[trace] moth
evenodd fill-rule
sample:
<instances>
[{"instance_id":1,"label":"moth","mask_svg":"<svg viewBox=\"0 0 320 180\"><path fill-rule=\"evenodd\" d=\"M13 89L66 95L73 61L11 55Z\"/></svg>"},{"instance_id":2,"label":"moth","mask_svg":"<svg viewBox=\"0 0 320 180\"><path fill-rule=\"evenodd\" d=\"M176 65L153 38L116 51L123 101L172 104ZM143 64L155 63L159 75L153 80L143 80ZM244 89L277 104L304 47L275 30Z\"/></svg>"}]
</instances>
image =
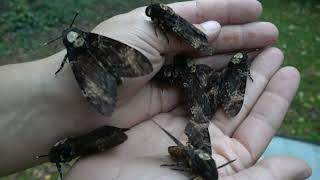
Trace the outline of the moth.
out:
<instances>
[{"instance_id":1,"label":"moth","mask_svg":"<svg viewBox=\"0 0 320 180\"><path fill-rule=\"evenodd\" d=\"M37 156L37 158L45 157L49 157L49 161L56 164L56 166L62 180L61 163L66 163L76 158L90 155L103 152L113 147L122 143L127 140L127 136L124 132L129 129L124 128L120 128L109 126L102 126L86 134L81 135L76 137L66 138L59 141L52 147L49 154L45 155Z\"/></svg>"},{"instance_id":2,"label":"moth","mask_svg":"<svg viewBox=\"0 0 320 180\"><path fill-rule=\"evenodd\" d=\"M185 99L186 108L191 116L190 120L185 128L185 132L188 137L190 142L195 148L204 150L207 153L211 154L211 146L208 128L210 118L216 111L220 104L228 116L232 117L236 116L241 109L245 93L246 83L248 75L252 79L250 75L248 56L246 53L239 52L234 55L228 65L224 68L220 70L215 70L204 64L195 64L190 57L183 55L178 55L174 57L173 64L165 65L162 68L156 75L154 79L162 84L166 84L170 86L174 86L182 89Z\"/></svg>"},{"instance_id":3,"label":"moth","mask_svg":"<svg viewBox=\"0 0 320 180\"><path fill-rule=\"evenodd\" d=\"M253 82L250 72L250 62L248 58L248 53L240 52L232 56L231 60L225 68L219 70L215 70L204 64L195 64L190 57L183 55L178 55L174 57L173 64L164 65L153 79L161 84L166 84L170 86L174 86L182 89L185 96L187 106L191 114L195 117L196 121L206 120L203 116L208 117L214 113L219 105L222 105L223 109L225 110L226 114L232 117L236 116L241 109L243 102L247 80L248 76Z\"/></svg>"},{"instance_id":4,"label":"moth","mask_svg":"<svg viewBox=\"0 0 320 180\"><path fill-rule=\"evenodd\" d=\"M185 100L185 105L187 110L191 117L185 129L185 133L188 137L189 143L197 149L200 149L209 154L211 154L211 144L210 137L208 129L209 123L209 118L214 112L217 105L217 101L211 97L218 94L210 94L210 97L208 92L210 92L212 87L219 87L218 77L216 81L209 81L209 78L215 77L215 72L208 66L202 64L196 65L191 58L185 55L180 54L174 57L173 64L169 65L164 65L160 71L155 75L154 79L161 84L166 84L170 86L174 86L180 88L183 92Z\"/></svg>"},{"instance_id":5,"label":"moth","mask_svg":"<svg viewBox=\"0 0 320 180\"><path fill-rule=\"evenodd\" d=\"M172 8L169 7L164 4L160 3L153 3L146 8L145 12L146 16L150 17L153 22L155 26L155 32L157 36L156 28L159 28L163 33L169 44L169 40L166 34L168 32L172 33L189 44L201 54L201 55L208 56L213 54L213 50L210 46L208 42L207 36L200 30L183 18L175 13Z\"/></svg>"},{"instance_id":6,"label":"moth","mask_svg":"<svg viewBox=\"0 0 320 180\"><path fill-rule=\"evenodd\" d=\"M90 32L86 32L72 26L78 14L78 12L73 19L69 27L63 31L61 36L45 44L45 45L61 38L63 39L63 43L66 48L67 52L62 62L60 67L55 74L57 74L63 67L66 61L68 60L74 75L84 96L98 112L104 115L109 115L113 112L116 100L117 92L117 88L122 82L122 77L133 77L142 76L152 72L153 70L152 64L149 61L143 54L131 47L125 44L110 38Z\"/></svg>"},{"instance_id":7,"label":"moth","mask_svg":"<svg viewBox=\"0 0 320 180\"><path fill-rule=\"evenodd\" d=\"M172 170L177 170L190 172L194 175L192 179L201 179L203 178L207 180L218 180L218 173L217 169L221 168L235 161L236 160L232 160L228 162L217 167L215 162L213 158L212 158L210 154L208 154L200 149L195 149L190 146L186 146L184 145L176 138L170 133L154 121L155 124L163 131L175 142L177 146L172 146L168 147L168 152L173 160L177 162L174 164L166 164L161 166L170 166Z\"/></svg>"},{"instance_id":8,"label":"moth","mask_svg":"<svg viewBox=\"0 0 320 180\"><path fill-rule=\"evenodd\" d=\"M251 62L248 57L248 53L244 52L238 52L232 57L227 67L220 72L222 77L222 82L219 89L219 102L222 106L227 115L233 117L237 115L242 108L245 92L247 80L248 76L251 81L253 81L250 71L250 64Z\"/></svg>"}]
</instances>

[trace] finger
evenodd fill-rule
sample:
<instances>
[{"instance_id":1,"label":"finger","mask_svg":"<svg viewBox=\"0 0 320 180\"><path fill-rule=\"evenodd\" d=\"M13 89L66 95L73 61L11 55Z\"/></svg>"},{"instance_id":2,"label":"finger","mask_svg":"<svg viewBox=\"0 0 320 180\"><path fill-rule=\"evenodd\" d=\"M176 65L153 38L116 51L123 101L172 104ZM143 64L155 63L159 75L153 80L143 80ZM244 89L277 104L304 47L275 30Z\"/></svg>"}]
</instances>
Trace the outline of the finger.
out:
<instances>
[{"instance_id":1,"label":"finger","mask_svg":"<svg viewBox=\"0 0 320 180\"><path fill-rule=\"evenodd\" d=\"M240 125L236 130L233 136L233 138L237 139L250 153L252 162L255 162L261 155L265 150L267 146L279 128L286 113L299 84L300 78L299 72L295 68L291 67L286 67L281 69L273 76L262 95L260 97L248 116Z\"/></svg>"},{"instance_id":2,"label":"finger","mask_svg":"<svg viewBox=\"0 0 320 180\"><path fill-rule=\"evenodd\" d=\"M277 70L279 69L283 61L283 54L279 49L275 48L267 48L262 52L258 55L252 63L250 68L250 72L253 79L253 83L250 79L247 79L247 83L243 105L240 111L237 116L231 119L221 110L217 110L219 111L214 115L213 119L213 123L219 127L225 134L231 136L239 125L245 119L252 108L260 96L263 92L269 81Z\"/></svg>"},{"instance_id":3,"label":"finger","mask_svg":"<svg viewBox=\"0 0 320 180\"><path fill-rule=\"evenodd\" d=\"M261 161L254 166L230 176L225 176L220 179L225 180L232 180L236 179L241 180L241 179L246 180L257 180L255 179L264 180L284 180L282 179L291 180L301 180L306 179L311 176L311 169L306 162L295 158L289 157L279 156L275 156Z\"/></svg>"},{"instance_id":4,"label":"finger","mask_svg":"<svg viewBox=\"0 0 320 180\"><path fill-rule=\"evenodd\" d=\"M268 22L256 22L242 25L231 25L223 26L220 32L221 32L215 41L212 42L212 46L215 51L218 52L232 51L242 49L249 49L260 48L268 46L273 44L276 40L278 36L278 29L272 24Z\"/></svg>"},{"instance_id":5,"label":"finger","mask_svg":"<svg viewBox=\"0 0 320 180\"><path fill-rule=\"evenodd\" d=\"M171 33L166 33L169 37L169 44L162 32L158 34L158 38L155 34L155 30L154 26L144 14L145 8L140 8L125 14L116 16L102 23L93 30L95 32L120 41L133 47L144 54L154 65L155 70L158 70L162 66L163 58L159 55L169 53L177 53L189 50L193 50L190 45L177 38ZM213 23L204 22L200 24L194 24L207 35L215 51L219 52L226 51L230 51L243 48L256 48L268 46L276 41L278 34L277 28L272 23L251 23L243 25L224 26L222 32L219 24L214 21L208 21ZM183 12L192 14L192 12L187 10L191 3L195 1L190 1L179 5L179 6ZM219 39L216 41L211 41L217 38ZM222 33L217 37L218 32ZM129 24L130 28L127 28ZM129 16L133 18L128 18Z\"/></svg>"},{"instance_id":6,"label":"finger","mask_svg":"<svg viewBox=\"0 0 320 180\"><path fill-rule=\"evenodd\" d=\"M196 23L198 24L206 21L213 20L217 21L222 24L236 24L252 22L256 20L260 16L262 12L262 8L261 3L255 0L198 0L196 1L190 1L174 3L169 5L178 14L184 18L192 23Z\"/></svg>"},{"instance_id":7,"label":"finger","mask_svg":"<svg viewBox=\"0 0 320 180\"><path fill-rule=\"evenodd\" d=\"M160 32L158 36L155 40L158 41L153 43L159 43L154 45L153 47L156 47L160 54L175 54L180 53L183 51L193 51L193 52L197 51L192 48L189 43L182 39L177 37L176 35L170 32ZM221 28L220 24L215 21L208 21L201 24L194 24L194 26L204 33L206 34L208 42L212 42L213 40L217 39L219 34L221 30ZM169 38L169 43L168 41Z\"/></svg>"},{"instance_id":8,"label":"finger","mask_svg":"<svg viewBox=\"0 0 320 180\"><path fill-rule=\"evenodd\" d=\"M244 49L250 49L261 48L272 45L277 40L278 34L278 30L273 24L266 22L258 22L241 25L229 25L221 27L207 22L197 26L207 34L211 46L216 53L221 52L226 52L239 50ZM179 40L174 37L171 38L169 45L164 37L160 37L154 44L154 47L158 47L158 51L164 53L178 53L182 51L192 50L192 47L183 41ZM209 22L214 22L213 20ZM157 46L155 43L158 43Z\"/></svg>"}]
</instances>

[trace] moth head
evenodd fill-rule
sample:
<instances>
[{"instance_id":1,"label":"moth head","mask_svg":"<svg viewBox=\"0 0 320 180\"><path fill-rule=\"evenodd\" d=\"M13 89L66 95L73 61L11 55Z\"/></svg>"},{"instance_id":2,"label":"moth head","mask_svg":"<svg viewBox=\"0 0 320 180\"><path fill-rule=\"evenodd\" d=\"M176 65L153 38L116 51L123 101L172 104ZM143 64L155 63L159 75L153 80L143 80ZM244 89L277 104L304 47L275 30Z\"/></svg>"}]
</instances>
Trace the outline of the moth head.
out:
<instances>
[{"instance_id":1,"label":"moth head","mask_svg":"<svg viewBox=\"0 0 320 180\"><path fill-rule=\"evenodd\" d=\"M64 37L66 33L66 31L67 31L71 29L73 24L74 24L75 20L77 17L79 13L77 12L74 17L68 29L64 30L61 36L58 37L47 42L42 44L42 46L45 46L51 43L56 41L57 40L61 38L65 39L65 37ZM65 45L66 45L64 41L63 41Z\"/></svg>"},{"instance_id":2,"label":"moth head","mask_svg":"<svg viewBox=\"0 0 320 180\"><path fill-rule=\"evenodd\" d=\"M70 47L77 48L83 47L85 42L83 32L80 30L76 28L69 28L63 31L63 42L66 47Z\"/></svg>"},{"instance_id":3,"label":"moth head","mask_svg":"<svg viewBox=\"0 0 320 180\"><path fill-rule=\"evenodd\" d=\"M169 146L168 148L168 152L170 155L172 157L176 159L183 159L185 158L187 153L185 148L180 146Z\"/></svg>"},{"instance_id":4,"label":"moth head","mask_svg":"<svg viewBox=\"0 0 320 180\"><path fill-rule=\"evenodd\" d=\"M155 13L154 13L157 8L159 5L158 3L154 3L156 4L152 4L148 6L147 7L145 11L146 16L149 16L147 17L153 18Z\"/></svg>"},{"instance_id":5,"label":"moth head","mask_svg":"<svg viewBox=\"0 0 320 180\"><path fill-rule=\"evenodd\" d=\"M210 155L202 150L201 149L197 149L196 151L195 149L195 152L198 156L199 157L203 160L208 161L206 160L211 160L212 159Z\"/></svg>"},{"instance_id":6,"label":"moth head","mask_svg":"<svg viewBox=\"0 0 320 180\"><path fill-rule=\"evenodd\" d=\"M199 175L200 175L206 179L218 179L218 174L216 164L214 160L212 159L211 155L207 153L200 149L196 149L198 150L194 150L194 152L196 155L194 159L193 160L193 166L198 168L195 169Z\"/></svg>"},{"instance_id":7,"label":"moth head","mask_svg":"<svg viewBox=\"0 0 320 180\"><path fill-rule=\"evenodd\" d=\"M238 53L237 53L232 57L231 62L234 64L239 64L246 61L247 59L247 54L240 52Z\"/></svg>"},{"instance_id":8,"label":"moth head","mask_svg":"<svg viewBox=\"0 0 320 180\"><path fill-rule=\"evenodd\" d=\"M57 163L62 162L66 162L70 161L73 154L73 152L72 147L70 143L68 143L68 139L67 138L57 142L51 149L49 154L49 158L50 162Z\"/></svg>"},{"instance_id":9,"label":"moth head","mask_svg":"<svg viewBox=\"0 0 320 180\"><path fill-rule=\"evenodd\" d=\"M155 17L162 17L165 12L169 12L170 14L174 14L174 12L171 8L164 4L160 3L154 3L150 5L146 8L145 13L146 15L152 19Z\"/></svg>"},{"instance_id":10,"label":"moth head","mask_svg":"<svg viewBox=\"0 0 320 180\"><path fill-rule=\"evenodd\" d=\"M171 82L171 80L176 80L174 79L175 77L175 73L173 67L170 65L165 65L161 68L160 72L161 70L161 72L157 74L154 78L157 82L162 83L167 83L168 80L170 84Z\"/></svg>"},{"instance_id":11,"label":"moth head","mask_svg":"<svg viewBox=\"0 0 320 180\"><path fill-rule=\"evenodd\" d=\"M171 15L175 14L175 13L172 8L171 8L168 6L164 4L160 4L160 8L165 11L170 13Z\"/></svg>"}]
</instances>

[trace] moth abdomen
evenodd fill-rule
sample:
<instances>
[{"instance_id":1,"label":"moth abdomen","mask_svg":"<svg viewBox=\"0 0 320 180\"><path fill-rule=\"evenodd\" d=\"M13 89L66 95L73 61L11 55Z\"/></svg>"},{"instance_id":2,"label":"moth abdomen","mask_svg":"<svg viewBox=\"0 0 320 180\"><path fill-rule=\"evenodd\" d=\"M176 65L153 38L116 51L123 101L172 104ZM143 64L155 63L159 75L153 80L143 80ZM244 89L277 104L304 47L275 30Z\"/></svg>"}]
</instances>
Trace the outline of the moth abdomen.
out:
<instances>
[{"instance_id":1,"label":"moth abdomen","mask_svg":"<svg viewBox=\"0 0 320 180\"><path fill-rule=\"evenodd\" d=\"M127 140L127 136L124 132L128 130L127 128L120 128L109 126L103 126L85 134L75 137L70 138L66 138L57 142L51 149L49 154L47 155L38 156L38 158L43 157L49 157L49 161L56 164L59 173L62 180L61 163L65 163L70 161L76 158L94 154L103 152L113 147L122 143Z\"/></svg>"}]
</instances>

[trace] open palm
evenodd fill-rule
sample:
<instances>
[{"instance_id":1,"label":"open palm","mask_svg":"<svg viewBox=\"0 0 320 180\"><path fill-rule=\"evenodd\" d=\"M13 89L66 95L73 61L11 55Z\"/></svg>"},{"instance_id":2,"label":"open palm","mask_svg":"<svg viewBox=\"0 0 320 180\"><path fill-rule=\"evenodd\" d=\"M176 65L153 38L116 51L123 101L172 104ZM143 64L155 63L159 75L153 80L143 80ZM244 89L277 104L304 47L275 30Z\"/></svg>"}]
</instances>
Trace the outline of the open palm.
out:
<instances>
[{"instance_id":1,"label":"open palm","mask_svg":"<svg viewBox=\"0 0 320 180\"><path fill-rule=\"evenodd\" d=\"M147 56L153 64L154 74L126 81L120 90L117 108L112 117L108 120L108 124L123 127L132 127L128 132L129 137L126 142L107 152L81 159L72 169L66 179L185 179L189 174L171 170L165 167L160 167L161 164L171 162L167 155L167 147L174 144L150 119L155 120L177 137L183 139L183 132L188 119L179 103L179 95L176 89L163 89L150 82L151 77L161 68L164 61L162 54L173 54L185 51L192 51L189 46L171 37L169 45L162 35L156 36L153 27L144 14L144 8L140 8L131 12L114 17L100 24L94 31L98 33L121 41L135 48ZM234 163L219 170L220 179L306 179L310 173L309 167L302 161L287 157L276 157L260 161L256 163L281 124L290 103L298 87L300 78L297 70L292 67L286 67L280 68L283 58L281 51L275 48L265 48L260 54L256 56L250 68L254 81L248 80L243 106L239 114L230 120L220 109L213 117L209 127L213 151L213 157L218 165L222 164L230 160L237 159ZM271 23L263 22L255 22L262 10L260 2L253 0L203 0L177 3L170 5L178 14L195 24L207 34L215 50L220 53L245 49L262 48L272 45L277 37L277 29ZM212 57L196 59L200 63L205 63L215 68L225 65L229 56L217 55ZM222 26L214 22L212 20L219 22Z\"/></svg>"}]
</instances>

